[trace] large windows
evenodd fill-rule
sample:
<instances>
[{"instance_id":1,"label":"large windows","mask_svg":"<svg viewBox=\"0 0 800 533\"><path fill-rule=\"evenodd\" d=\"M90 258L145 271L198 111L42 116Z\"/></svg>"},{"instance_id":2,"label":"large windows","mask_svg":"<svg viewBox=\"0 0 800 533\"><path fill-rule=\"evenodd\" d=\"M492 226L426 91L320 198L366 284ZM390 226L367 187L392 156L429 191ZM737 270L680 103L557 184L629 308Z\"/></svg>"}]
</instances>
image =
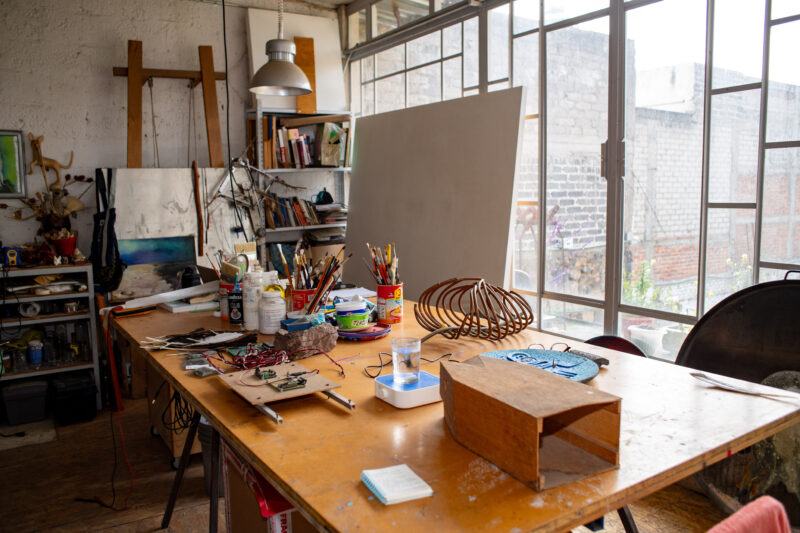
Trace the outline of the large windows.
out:
<instances>
[{"instance_id":1,"label":"large windows","mask_svg":"<svg viewBox=\"0 0 800 533\"><path fill-rule=\"evenodd\" d=\"M650 356L674 361L681 343L699 317L724 298L756 282L782 278L787 270L800 268L800 76L796 56L800 46L800 3L794 0L498 0L480 3L452 2L438 25L429 23L406 40L389 39L369 53L359 50L350 68L353 111L363 115L518 86L525 87L525 106L515 190L511 284L534 305L537 328L580 339L603 333L627 337ZM361 36L362 19L350 17L357 27L348 34ZM432 0L429 11L434 14L446 4Z\"/></svg>"}]
</instances>

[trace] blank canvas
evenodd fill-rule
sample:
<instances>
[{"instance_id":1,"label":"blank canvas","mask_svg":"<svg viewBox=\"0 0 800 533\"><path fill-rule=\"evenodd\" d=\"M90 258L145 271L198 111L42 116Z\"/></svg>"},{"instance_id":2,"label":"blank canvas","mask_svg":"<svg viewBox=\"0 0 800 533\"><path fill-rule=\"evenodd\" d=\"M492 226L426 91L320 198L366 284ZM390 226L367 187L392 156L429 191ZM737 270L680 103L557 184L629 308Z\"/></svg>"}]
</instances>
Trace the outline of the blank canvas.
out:
<instances>
[{"instance_id":1,"label":"blank canvas","mask_svg":"<svg viewBox=\"0 0 800 533\"><path fill-rule=\"evenodd\" d=\"M348 250L356 253L345 269L345 280L370 287L376 284L359 257L368 257L366 242L376 245L395 242L398 252L400 273L406 298L415 299L430 285L452 277L481 277L494 284L505 286L509 280L514 182L517 166L518 143L522 130L524 95L522 87L370 116L357 119L346 242Z\"/></svg>"}]
</instances>

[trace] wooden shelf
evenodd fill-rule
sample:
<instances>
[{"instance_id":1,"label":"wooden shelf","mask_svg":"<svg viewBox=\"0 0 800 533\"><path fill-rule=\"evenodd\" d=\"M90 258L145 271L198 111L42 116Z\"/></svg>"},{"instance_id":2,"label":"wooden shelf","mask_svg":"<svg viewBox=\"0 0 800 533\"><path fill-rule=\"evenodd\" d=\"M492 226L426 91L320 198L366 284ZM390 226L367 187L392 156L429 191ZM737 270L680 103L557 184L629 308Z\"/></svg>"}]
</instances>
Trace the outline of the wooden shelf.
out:
<instances>
[{"instance_id":1,"label":"wooden shelf","mask_svg":"<svg viewBox=\"0 0 800 533\"><path fill-rule=\"evenodd\" d=\"M11 267L8 271L8 277L12 278L15 277L34 276L54 274L85 273L92 268L90 263L83 263L85 264L58 266L43 266L21 267Z\"/></svg>"},{"instance_id":2,"label":"wooden shelf","mask_svg":"<svg viewBox=\"0 0 800 533\"><path fill-rule=\"evenodd\" d=\"M87 312L82 312L80 313L57 313L34 317L35 318L11 318L3 319L0 323L3 327L26 326L40 324L71 321L76 320L89 319L91 315Z\"/></svg>"},{"instance_id":3,"label":"wooden shelf","mask_svg":"<svg viewBox=\"0 0 800 533\"><path fill-rule=\"evenodd\" d=\"M326 224L318 225L298 226L284 227L272 229L268 228L265 229L268 233L277 232L305 231L320 229L342 227L346 227L347 223L345 222L338 223Z\"/></svg>"},{"instance_id":4,"label":"wooden shelf","mask_svg":"<svg viewBox=\"0 0 800 533\"><path fill-rule=\"evenodd\" d=\"M306 167L302 168L275 168L263 169L263 172L271 174L307 173L329 171L332 172L351 172L351 167Z\"/></svg>"},{"instance_id":5,"label":"wooden shelf","mask_svg":"<svg viewBox=\"0 0 800 533\"><path fill-rule=\"evenodd\" d=\"M32 295L16 296L12 293L7 293L4 299L6 305L18 303L41 301L62 300L82 298L88 298L90 292L86 291L81 292L73 292L44 295Z\"/></svg>"},{"instance_id":6,"label":"wooden shelf","mask_svg":"<svg viewBox=\"0 0 800 533\"><path fill-rule=\"evenodd\" d=\"M95 366L91 363L79 363L54 367L36 369L22 372L17 372L7 373L0 376L0 381L7 381L50 374L86 369L91 369Z\"/></svg>"}]
</instances>

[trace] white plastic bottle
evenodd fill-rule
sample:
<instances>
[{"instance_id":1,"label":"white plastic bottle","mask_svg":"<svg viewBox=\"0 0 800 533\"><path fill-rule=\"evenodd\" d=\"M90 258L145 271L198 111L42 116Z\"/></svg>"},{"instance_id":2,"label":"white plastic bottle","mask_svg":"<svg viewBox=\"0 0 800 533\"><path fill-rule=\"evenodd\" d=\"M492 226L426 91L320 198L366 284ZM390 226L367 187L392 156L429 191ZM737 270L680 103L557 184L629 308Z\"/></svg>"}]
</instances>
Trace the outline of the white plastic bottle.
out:
<instances>
[{"instance_id":1,"label":"white plastic bottle","mask_svg":"<svg viewBox=\"0 0 800 533\"><path fill-rule=\"evenodd\" d=\"M263 291L259 305L259 332L263 334L275 334L281 327L281 322L285 317L285 303L279 292L270 290L268 291Z\"/></svg>"},{"instance_id":2,"label":"white plastic bottle","mask_svg":"<svg viewBox=\"0 0 800 533\"><path fill-rule=\"evenodd\" d=\"M245 274L242 290L244 325L245 330L257 330L259 327L259 303L262 291L262 272L249 272Z\"/></svg>"}]
</instances>

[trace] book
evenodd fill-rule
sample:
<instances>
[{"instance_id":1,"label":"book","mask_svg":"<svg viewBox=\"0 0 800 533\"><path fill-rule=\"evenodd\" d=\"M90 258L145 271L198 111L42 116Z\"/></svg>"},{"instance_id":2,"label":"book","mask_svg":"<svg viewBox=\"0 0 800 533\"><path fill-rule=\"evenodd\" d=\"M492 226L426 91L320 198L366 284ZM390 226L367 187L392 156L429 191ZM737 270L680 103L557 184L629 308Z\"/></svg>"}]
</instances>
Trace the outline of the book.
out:
<instances>
[{"instance_id":1,"label":"book","mask_svg":"<svg viewBox=\"0 0 800 533\"><path fill-rule=\"evenodd\" d=\"M361 480L382 504L389 505L432 496L433 492L432 488L405 464L379 469L363 470L361 474Z\"/></svg>"}]
</instances>

